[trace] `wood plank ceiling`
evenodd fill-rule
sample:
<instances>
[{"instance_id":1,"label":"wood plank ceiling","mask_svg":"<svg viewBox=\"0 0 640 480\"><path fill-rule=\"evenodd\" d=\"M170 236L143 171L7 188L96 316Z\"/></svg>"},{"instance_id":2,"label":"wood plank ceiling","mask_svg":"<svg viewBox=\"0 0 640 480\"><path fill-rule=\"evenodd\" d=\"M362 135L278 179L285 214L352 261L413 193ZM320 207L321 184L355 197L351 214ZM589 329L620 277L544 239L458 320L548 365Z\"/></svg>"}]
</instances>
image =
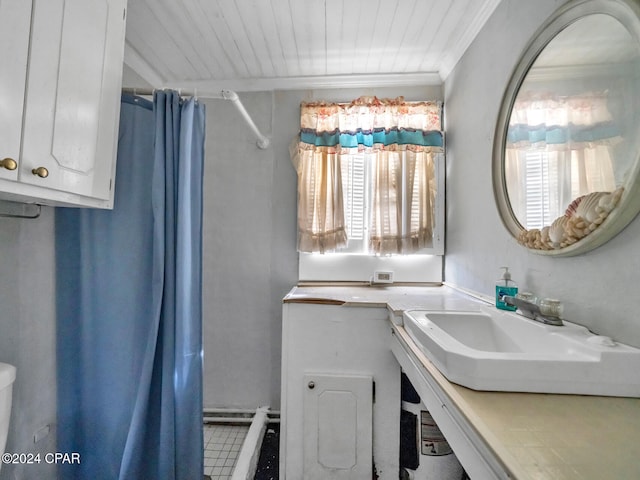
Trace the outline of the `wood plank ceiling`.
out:
<instances>
[{"instance_id":1,"label":"wood plank ceiling","mask_svg":"<svg viewBox=\"0 0 640 480\"><path fill-rule=\"evenodd\" d=\"M341 86L368 86L438 84L444 80L501 0L179 0L129 0L124 63L153 86L208 90L229 89L244 91Z\"/></svg>"}]
</instances>

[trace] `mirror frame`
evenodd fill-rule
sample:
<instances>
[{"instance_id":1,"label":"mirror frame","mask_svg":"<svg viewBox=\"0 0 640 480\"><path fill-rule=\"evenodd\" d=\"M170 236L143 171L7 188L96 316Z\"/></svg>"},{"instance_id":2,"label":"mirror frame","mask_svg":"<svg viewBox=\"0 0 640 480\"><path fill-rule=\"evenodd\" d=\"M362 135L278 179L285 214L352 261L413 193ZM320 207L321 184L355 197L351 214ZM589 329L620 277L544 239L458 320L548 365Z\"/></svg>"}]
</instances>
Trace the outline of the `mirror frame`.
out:
<instances>
[{"instance_id":1,"label":"mirror frame","mask_svg":"<svg viewBox=\"0 0 640 480\"><path fill-rule=\"evenodd\" d=\"M506 228L516 239L524 229L517 219L511 207L508 196L505 176L504 157L507 132L513 106L521 86L531 67L541 52L564 28L583 17L594 14L607 14L618 20L628 31L640 50L640 4L634 0L572 0L555 11L536 32L522 53L515 68L512 73L501 102L494 138L492 165L492 171L494 195L501 219ZM563 257L582 254L600 246L615 236L629 224L640 211L640 151L635 151L635 160L622 195L617 206L597 229L572 245L557 250L539 250L522 246L534 254ZM640 125L637 129L637 135L640 136Z\"/></svg>"}]
</instances>

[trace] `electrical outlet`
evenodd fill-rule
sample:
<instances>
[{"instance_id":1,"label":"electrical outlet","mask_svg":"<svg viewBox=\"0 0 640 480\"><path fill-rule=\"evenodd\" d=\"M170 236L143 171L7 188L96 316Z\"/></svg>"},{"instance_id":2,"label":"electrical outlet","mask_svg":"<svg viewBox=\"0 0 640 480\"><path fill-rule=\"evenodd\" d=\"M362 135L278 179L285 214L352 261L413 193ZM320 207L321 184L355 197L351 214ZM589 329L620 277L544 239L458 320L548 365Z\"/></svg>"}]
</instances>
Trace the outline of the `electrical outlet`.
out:
<instances>
[{"instance_id":1,"label":"electrical outlet","mask_svg":"<svg viewBox=\"0 0 640 480\"><path fill-rule=\"evenodd\" d=\"M393 283L393 272L391 271L375 271L374 274L373 278L372 283L377 284L375 283L389 284Z\"/></svg>"}]
</instances>

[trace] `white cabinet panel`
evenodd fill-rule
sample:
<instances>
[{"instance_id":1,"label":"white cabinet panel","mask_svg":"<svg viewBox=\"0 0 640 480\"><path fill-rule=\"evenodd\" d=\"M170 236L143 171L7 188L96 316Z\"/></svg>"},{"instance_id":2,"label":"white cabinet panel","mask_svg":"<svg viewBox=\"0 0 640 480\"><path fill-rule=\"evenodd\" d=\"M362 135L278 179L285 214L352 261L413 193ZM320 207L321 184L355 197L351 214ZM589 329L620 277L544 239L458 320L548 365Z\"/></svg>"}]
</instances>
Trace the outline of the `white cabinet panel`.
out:
<instances>
[{"instance_id":1,"label":"white cabinet panel","mask_svg":"<svg viewBox=\"0 0 640 480\"><path fill-rule=\"evenodd\" d=\"M23 135L23 153L20 168L20 181L48 188L104 200L110 199L118 122L120 81L124 31L124 0L35 0L34 5ZM48 174L45 179L33 174L32 169L46 167Z\"/></svg>"},{"instance_id":2,"label":"white cabinet panel","mask_svg":"<svg viewBox=\"0 0 640 480\"><path fill-rule=\"evenodd\" d=\"M31 15L31 2L23 0L0 0L0 55L0 120L0 161L8 158L18 162L20 155L20 147L24 96ZM11 170L0 166L0 179L16 181L18 177L18 168Z\"/></svg>"},{"instance_id":3,"label":"white cabinet panel","mask_svg":"<svg viewBox=\"0 0 640 480\"><path fill-rule=\"evenodd\" d=\"M286 303L283 309L282 378L280 453L280 476L286 480L342 478L343 473L349 471L345 478L356 480L398 480L400 405L400 367L388 348L389 325L387 308L382 308ZM361 464L367 467L366 471L346 469L355 456L358 470ZM375 402L371 404L374 381L375 385ZM371 422L363 420L370 412L372 416ZM309 381L314 381L314 389L309 389ZM363 378L363 386L354 387ZM359 445L354 447L354 435Z\"/></svg>"},{"instance_id":4,"label":"white cabinet panel","mask_svg":"<svg viewBox=\"0 0 640 480\"><path fill-rule=\"evenodd\" d=\"M0 58L2 65L0 72L0 198L33 203L113 208L113 200L125 28L126 0L0 0ZM6 165L17 166L15 170L6 169ZM6 157L17 163L3 161Z\"/></svg>"},{"instance_id":5,"label":"white cabinet panel","mask_svg":"<svg viewBox=\"0 0 640 480\"><path fill-rule=\"evenodd\" d=\"M304 478L311 480L323 480L329 478L336 480L358 478L367 479L372 477L373 380L368 376L336 375L309 374L304 376L303 387L305 391L303 407L304 441Z\"/></svg>"}]
</instances>

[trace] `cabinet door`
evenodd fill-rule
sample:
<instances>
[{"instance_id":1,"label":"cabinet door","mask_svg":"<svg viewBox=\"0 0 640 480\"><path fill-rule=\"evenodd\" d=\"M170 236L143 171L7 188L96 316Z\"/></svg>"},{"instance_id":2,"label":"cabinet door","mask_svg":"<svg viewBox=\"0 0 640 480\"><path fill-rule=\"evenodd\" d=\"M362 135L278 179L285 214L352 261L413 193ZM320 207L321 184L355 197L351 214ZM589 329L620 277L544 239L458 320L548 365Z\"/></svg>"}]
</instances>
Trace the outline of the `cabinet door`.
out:
<instances>
[{"instance_id":1,"label":"cabinet door","mask_svg":"<svg viewBox=\"0 0 640 480\"><path fill-rule=\"evenodd\" d=\"M303 378L305 391L303 408L304 440L304 476L305 480L344 479L358 479L367 480L372 478L373 449L372 444L372 407L372 378L368 376L307 374Z\"/></svg>"},{"instance_id":2,"label":"cabinet door","mask_svg":"<svg viewBox=\"0 0 640 480\"><path fill-rule=\"evenodd\" d=\"M26 0L0 0L0 30L2 34L0 38L0 105L0 160L7 158L19 162L24 97L31 14L31 2ZM10 170L0 167L0 179L17 180L18 170Z\"/></svg>"},{"instance_id":3,"label":"cabinet door","mask_svg":"<svg viewBox=\"0 0 640 480\"><path fill-rule=\"evenodd\" d=\"M100 199L110 199L115 164L122 67L126 0L34 0L31 43L24 116L23 153L19 178L22 182ZM48 176L43 178L33 174L32 169L47 168Z\"/></svg>"}]
</instances>

